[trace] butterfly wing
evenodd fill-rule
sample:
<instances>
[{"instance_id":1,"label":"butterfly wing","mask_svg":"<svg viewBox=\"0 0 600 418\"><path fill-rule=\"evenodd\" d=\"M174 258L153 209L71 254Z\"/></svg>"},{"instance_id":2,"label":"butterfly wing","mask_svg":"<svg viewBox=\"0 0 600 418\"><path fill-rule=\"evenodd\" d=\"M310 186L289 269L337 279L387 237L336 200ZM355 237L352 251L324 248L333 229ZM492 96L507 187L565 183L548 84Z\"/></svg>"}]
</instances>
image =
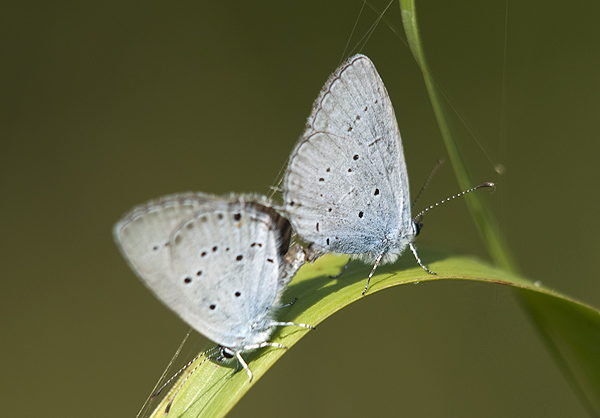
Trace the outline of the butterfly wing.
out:
<instances>
[{"instance_id":1,"label":"butterfly wing","mask_svg":"<svg viewBox=\"0 0 600 418\"><path fill-rule=\"evenodd\" d=\"M288 222L269 207L243 198L222 199L212 198L194 208L192 213L182 208L171 210L177 203L170 200L166 201L165 210L155 210L155 205L148 206L146 211L139 208L117 225L115 235L123 253L142 280L157 296L165 304L196 330L221 345L234 348L265 341L266 324L270 321L272 307L277 304L287 282L279 280L280 270L284 269L283 258L289 246L291 228ZM166 238L158 248L152 239L156 234Z\"/></svg>"},{"instance_id":2,"label":"butterfly wing","mask_svg":"<svg viewBox=\"0 0 600 418\"><path fill-rule=\"evenodd\" d=\"M392 252L399 246L398 255L412 238L412 230L407 173L398 126L388 93L372 62L366 56L358 55L346 61L327 81L315 103L304 133L292 153L284 181L284 206L294 227L303 239L332 252L352 254L367 254L367 258L373 259L382 253Z\"/></svg>"},{"instance_id":3,"label":"butterfly wing","mask_svg":"<svg viewBox=\"0 0 600 418\"><path fill-rule=\"evenodd\" d=\"M113 230L114 239L124 257L134 272L151 288L169 281L172 274L170 270L170 253L169 246L172 234L181 223L190 218L205 204L216 199L212 196L196 193L183 194L166 196L146 203L135 208L122 218L115 226ZM177 301L176 299L162 300L168 305Z\"/></svg>"}]
</instances>

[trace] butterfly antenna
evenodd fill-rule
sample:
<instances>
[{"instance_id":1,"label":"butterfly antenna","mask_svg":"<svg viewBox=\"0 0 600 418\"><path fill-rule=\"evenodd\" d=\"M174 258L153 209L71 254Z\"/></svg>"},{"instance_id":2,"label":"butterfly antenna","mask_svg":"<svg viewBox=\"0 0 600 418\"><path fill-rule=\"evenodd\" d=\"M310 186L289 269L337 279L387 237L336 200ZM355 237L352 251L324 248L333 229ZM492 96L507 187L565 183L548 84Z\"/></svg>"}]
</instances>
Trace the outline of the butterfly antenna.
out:
<instances>
[{"instance_id":1,"label":"butterfly antenna","mask_svg":"<svg viewBox=\"0 0 600 418\"><path fill-rule=\"evenodd\" d=\"M411 207L411 212L421 195L428 186L430 182L434 175L441 166L441 165L446 161L440 158L437 161L427 179L414 200Z\"/></svg>"},{"instance_id":2,"label":"butterfly antenna","mask_svg":"<svg viewBox=\"0 0 600 418\"><path fill-rule=\"evenodd\" d=\"M188 367L195 361L203 355L207 354L206 358L205 358L189 372L187 376L183 380L177 388L173 394L170 400L165 408L165 416L168 414L175 398L187 381L198 368L207 361L210 360L212 355L215 354L214 350L218 350L220 349L219 345L213 348L202 353L197 356L187 364L175 375L166 383L161 388L154 396L158 394L165 386ZM209 355L208 353L212 351Z\"/></svg>"},{"instance_id":3,"label":"butterfly antenna","mask_svg":"<svg viewBox=\"0 0 600 418\"><path fill-rule=\"evenodd\" d=\"M219 347L214 347L210 349L199 354L191 360L186 364L170 378L157 390L151 395L151 398L158 396L167 385L168 385L184 371L192 364L196 361L201 357L214 350ZM207 355L210 357L213 354L211 353Z\"/></svg>"},{"instance_id":4,"label":"butterfly antenna","mask_svg":"<svg viewBox=\"0 0 600 418\"><path fill-rule=\"evenodd\" d=\"M486 182L479 185L447 198L426 208L414 217L415 220L420 219L425 213L431 209L441 205L449 201L462 196L469 193L482 188L486 188L490 187L493 188L492 192L495 191L496 185L492 182Z\"/></svg>"}]
</instances>

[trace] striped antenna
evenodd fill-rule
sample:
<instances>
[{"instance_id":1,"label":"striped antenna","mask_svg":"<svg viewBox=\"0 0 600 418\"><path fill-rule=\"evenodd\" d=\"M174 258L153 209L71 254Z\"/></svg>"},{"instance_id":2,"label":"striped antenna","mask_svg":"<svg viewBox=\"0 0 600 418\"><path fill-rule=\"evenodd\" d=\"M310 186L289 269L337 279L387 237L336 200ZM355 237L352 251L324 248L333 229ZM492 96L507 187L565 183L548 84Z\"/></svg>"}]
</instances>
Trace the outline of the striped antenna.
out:
<instances>
[{"instance_id":1,"label":"striped antenna","mask_svg":"<svg viewBox=\"0 0 600 418\"><path fill-rule=\"evenodd\" d=\"M425 213L431 209L441 205L449 201L462 196L478 189L491 187L493 188L492 193L496 187L494 183L490 182L484 182L484 183L447 198L443 200L428 207L422 211L413 218L415 221L421 218Z\"/></svg>"},{"instance_id":2,"label":"striped antenna","mask_svg":"<svg viewBox=\"0 0 600 418\"><path fill-rule=\"evenodd\" d=\"M216 355L220 353L223 347L220 346L216 346L201 353L191 360L186 364L170 378L157 390L152 394L151 398L157 397L162 391L162 390L172 382L184 371L202 356L207 356L192 370L191 370L175 391L167 405L165 409L165 415L167 415L177 394L187 381L192 374L206 361L212 359Z\"/></svg>"}]
</instances>

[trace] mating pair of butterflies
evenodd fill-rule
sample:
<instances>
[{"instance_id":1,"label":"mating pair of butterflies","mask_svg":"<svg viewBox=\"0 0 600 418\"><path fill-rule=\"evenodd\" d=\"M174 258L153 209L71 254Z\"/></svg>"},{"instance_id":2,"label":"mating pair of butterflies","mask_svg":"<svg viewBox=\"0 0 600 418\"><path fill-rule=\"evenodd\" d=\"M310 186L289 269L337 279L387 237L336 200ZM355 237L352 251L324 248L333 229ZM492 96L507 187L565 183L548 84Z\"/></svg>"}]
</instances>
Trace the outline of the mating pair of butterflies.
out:
<instances>
[{"instance_id":1,"label":"mating pair of butterflies","mask_svg":"<svg viewBox=\"0 0 600 418\"><path fill-rule=\"evenodd\" d=\"M130 266L159 299L193 328L219 345L214 355L219 359L236 357L252 380L252 373L240 353L267 346L284 347L267 341L276 326L311 326L276 321L274 317L284 290L302 264L328 252L346 254L373 264L393 262L409 245L422 268L427 270L418 257L413 243L421 222L412 218L407 173L399 130L388 93L372 62L365 55L356 55L348 60L329 77L315 102L304 133L293 150L283 182L283 207L275 208L267 199L254 196L231 196L226 198L191 193L164 197L134 209L114 227L114 237ZM301 238L310 244L307 249L295 243L290 247L292 227Z\"/></svg>"}]
</instances>

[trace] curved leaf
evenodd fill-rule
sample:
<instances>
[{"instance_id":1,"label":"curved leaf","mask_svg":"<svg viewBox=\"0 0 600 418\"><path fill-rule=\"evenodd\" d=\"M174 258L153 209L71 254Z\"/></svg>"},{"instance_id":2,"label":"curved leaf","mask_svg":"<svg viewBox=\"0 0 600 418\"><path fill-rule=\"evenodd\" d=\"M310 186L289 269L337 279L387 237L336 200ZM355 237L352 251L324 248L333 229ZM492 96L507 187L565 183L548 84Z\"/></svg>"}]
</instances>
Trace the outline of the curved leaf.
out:
<instances>
[{"instance_id":1,"label":"curved leaf","mask_svg":"<svg viewBox=\"0 0 600 418\"><path fill-rule=\"evenodd\" d=\"M425 281L448 280L472 280L498 285L510 285L538 305L548 304L561 306L563 311L568 311L574 314L560 314L560 325L568 328L573 336L573 346L560 347L567 351L586 351L578 345L591 332L595 332L598 340L600 333L600 316L597 311L516 275L511 274L470 257L450 255L445 253L424 251L424 261L437 272L437 276L428 275L409 257L403 257L397 264L380 266L372 280L366 296L392 286ZM281 310L278 316L281 320L317 325L342 308L360 299L370 267L356 261L339 279L329 279L330 275L337 274L346 262L345 258L328 255L321 258L313 265L304 265L284 295L285 300L298 299L295 304ZM245 355L255 379L250 383L244 370L235 374L235 365L220 365L207 361L195 371L175 399L168 417L223 417L261 377L287 350L266 348ZM272 341L279 342L290 348L309 332L320 332L293 327L286 327L273 334ZM587 369L594 376L600 376L600 355L588 357ZM172 398L169 393L158 407L153 416L163 417L166 403ZM595 387L600 394L600 382L594 380ZM588 319L583 326L580 322L582 314Z\"/></svg>"}]
</instances>

